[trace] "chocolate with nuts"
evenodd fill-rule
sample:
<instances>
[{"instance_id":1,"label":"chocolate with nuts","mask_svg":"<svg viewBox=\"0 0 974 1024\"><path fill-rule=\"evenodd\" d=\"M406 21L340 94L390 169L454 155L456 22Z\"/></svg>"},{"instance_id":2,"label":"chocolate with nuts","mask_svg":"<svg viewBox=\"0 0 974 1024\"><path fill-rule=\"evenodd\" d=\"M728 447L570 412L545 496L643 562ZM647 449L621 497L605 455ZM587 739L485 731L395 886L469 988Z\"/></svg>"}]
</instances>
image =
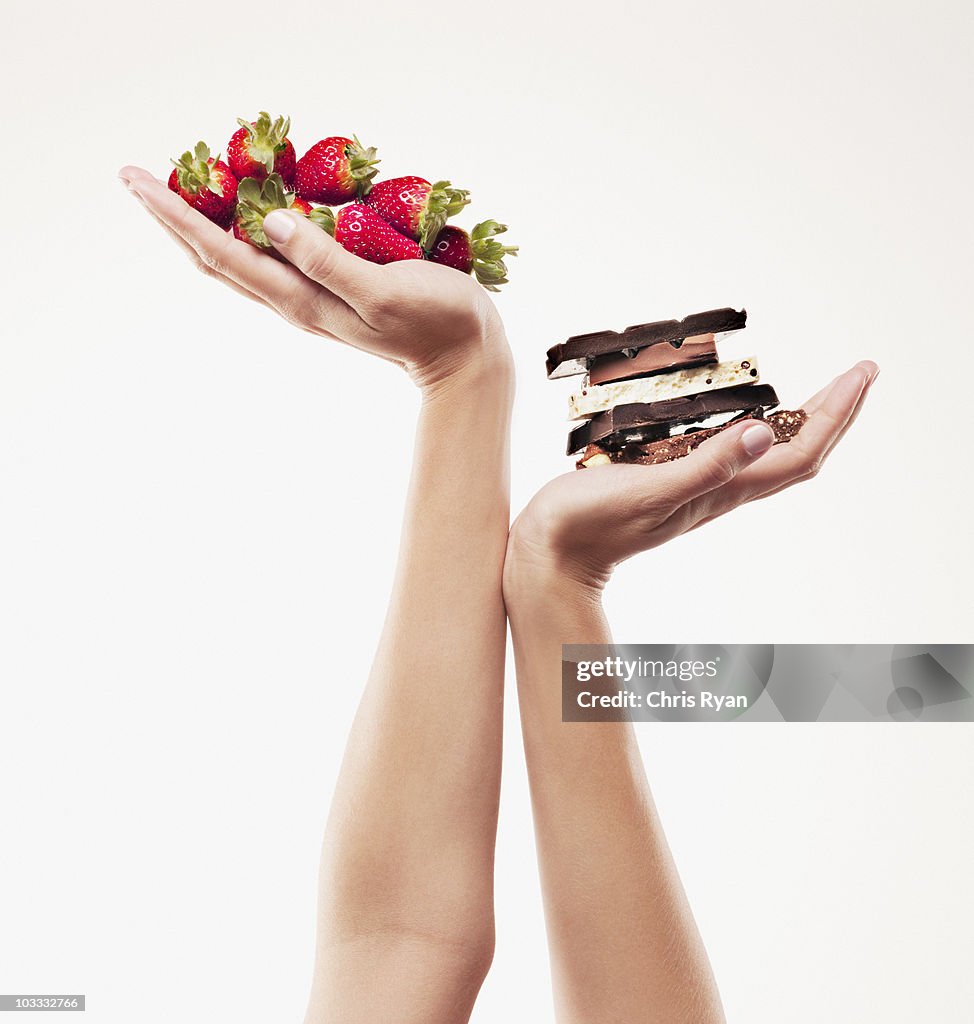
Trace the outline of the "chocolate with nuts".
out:
<instances>
[{"instance_id":1,"label":"chocolate with nuts","mask_svg":"<svg viewBox=\"0 0 974 1024\"><path fill-rule=\"evenodd\" d=\"M674 461L687 455L706 440L727 428L723 426L699 430L643 444L632 443L618 450L608 449L598 444L589 444L576 464L577 468L581 469L616 463L654 465ZM774 412L764 420L773 430L775 437L774 444L789 443L808 419L804 409Z\"/></svg>"},{"instance_id":2,"label":"chocolate with nuts","mask_svg":"<svg viewBox=\"0 0 974 1024\"><path fill-rule=\"evenodd\" d=\"M721 430L745 418L764 419L767 412L779 404L774 388L762 382L755 357L718 361L717 345L726 334L745 328L746 312L724 307L674 320L637 325L621 332L603 331L573 337L547 351L547 369L549 378L584 374L569 401L569 418L575 421L568 439L568 455L583 451L577 468L618 462L651 465L679 459ZM766 417L775 432L775 444L788 442L808 419L804 410L776 412Z\"/></svg>"}]
</instances>

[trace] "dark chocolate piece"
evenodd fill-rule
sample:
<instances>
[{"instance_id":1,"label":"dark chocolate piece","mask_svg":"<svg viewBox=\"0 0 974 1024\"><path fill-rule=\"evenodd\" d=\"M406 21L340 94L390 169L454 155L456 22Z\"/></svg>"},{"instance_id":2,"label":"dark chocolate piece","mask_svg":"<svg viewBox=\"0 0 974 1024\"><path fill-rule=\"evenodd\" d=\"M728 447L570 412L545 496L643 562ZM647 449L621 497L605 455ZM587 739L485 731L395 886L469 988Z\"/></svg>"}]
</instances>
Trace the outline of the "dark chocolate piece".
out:
<instances>
[{"instance_id":1,"label":"dark chocolate piece","mask_svg":"<svg viewBox=\"0 0 974 1024\"><path fill-rule=\"evenodd\" d=\"M669 436L671 425L687 423L710 416L730 412L751 412L774 408L780 403L772 385L760 384L744 384L652 403L634 403L616 406L581 423L569 433L567 454L572 454L597 441L607 448L620 448L635 434L642 434L633 439L647 441Z\"/></svg>"},{"instance_id":2,"label":"dark chocolate piece","mask_svg":"<svg viewBox=\"0 0 974 1024\"><path fill-rule=\"evenodd\" d=\"M715 339L712 333L687 338L678 346L671 343L650 345L636 350L627 349L625 353L620 352L594 358L589 369L589 382L594 385L653 375L678 369L683 369L718 362L718 357Z\"/></svg>"},{"instance_id":3,"label":"dark chocolate piece","mask_svg":"<svg viewBox=\"0 0 974 1024\"><path fill-rule=\"evenodd\" d=\"M679 321L671 320L631 326L622 332L604 331L575 336L547 350L547 373L549 378L567 376L586 372L596 357L657 344L680 342L687 338L707 334L713 334L744 329L746 322L746 311L724 308L690 315Z\"/></svg>"},{"instance_id":4,"label":"dark chocolate piece","mask_svg":"<svg viewBox=\"0 0 974 1024\"><path fill-rule=\"evenodd\" d=\"M622 463L652 465L674 461L687 455L706 440L724 430L729 424L718 427L700 430L644 444L630 444L620 450L609 450L598 444L590 444L575 465L579 469L589 468L589 464L600 465L611 463ZM764 420L774 430L775 444L789 442L800 430L809 417L803 409L792 411L781 411L773 413Z\"/></svg>"}]
</instances>

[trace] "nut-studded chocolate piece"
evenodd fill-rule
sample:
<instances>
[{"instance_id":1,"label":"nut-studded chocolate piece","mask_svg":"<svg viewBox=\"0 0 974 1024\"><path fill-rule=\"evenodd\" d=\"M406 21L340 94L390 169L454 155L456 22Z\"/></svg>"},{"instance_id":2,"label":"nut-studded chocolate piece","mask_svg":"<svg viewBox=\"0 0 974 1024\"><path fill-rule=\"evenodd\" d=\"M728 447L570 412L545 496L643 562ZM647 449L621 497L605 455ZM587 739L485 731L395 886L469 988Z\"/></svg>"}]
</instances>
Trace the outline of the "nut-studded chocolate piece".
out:
<instances>
[{"instance_id":1,"label":"nut-studded chocolate piece","mask_svg":"<svg viewBox=\"0 0 974 1024\"><path fill-rule=\"evenodd\" d=\"M576 464L577 469L591 468L612 463L622 463L652 465L674 461L687 455L706 440L724 430L729 424L719 427L699 430L643 444L630 444L619 450L609 450L598 444L589 444ZM773 430L776 444L790 442L807 420L807 414L803 409L774 412L764 420Z\"/></svg>"}]
</instances>

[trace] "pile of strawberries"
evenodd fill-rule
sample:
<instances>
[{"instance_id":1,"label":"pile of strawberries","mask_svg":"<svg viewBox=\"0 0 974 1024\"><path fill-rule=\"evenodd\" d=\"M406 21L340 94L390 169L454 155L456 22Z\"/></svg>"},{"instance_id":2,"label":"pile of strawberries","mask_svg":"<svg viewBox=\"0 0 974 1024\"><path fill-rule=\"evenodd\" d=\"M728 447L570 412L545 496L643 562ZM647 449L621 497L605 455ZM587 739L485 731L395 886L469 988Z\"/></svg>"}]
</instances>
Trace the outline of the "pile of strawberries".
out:
<instances>
[{"instance_id":1,"label":"pile of strawberries","mask_svg":"<svg viewBox=\"0 0 974 1024\"><path fill-rule=\"evenodd\" d=\"M261 112L254 123L238 119L241 127L229 138L226 163L202 141L174 162L167 186L211 221L258 248L277 256L263 230L263 218L274 209L288 209L305 216L330 234L349 251L376 264L423 258L474 275L485 288L494 292L508 280L504 257L517 253L517 247L503 245L495 236L507 231L506 226L490 219L477 225L469 232L446 222L469 203L469 191L454 188L448 180L433 183L414 175L376 181L378 158L374 147L363 147L356 137L327 137L313 145L299 160L289 137L290 119Z\"/></svg>"}]
</instances>

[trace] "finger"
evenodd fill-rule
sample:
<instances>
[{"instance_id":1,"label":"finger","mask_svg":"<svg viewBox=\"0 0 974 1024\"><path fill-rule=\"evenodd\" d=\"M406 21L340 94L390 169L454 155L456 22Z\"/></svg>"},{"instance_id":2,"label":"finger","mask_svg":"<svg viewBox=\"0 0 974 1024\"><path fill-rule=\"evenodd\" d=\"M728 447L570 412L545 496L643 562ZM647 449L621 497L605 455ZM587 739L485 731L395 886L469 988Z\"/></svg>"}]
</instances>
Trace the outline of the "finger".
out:
<instances>
[{"instance_id":1,"label":"finger","mask_svg":"<svg viewBox=\"0 0 974 1024\"><path fill-rule=\"evenodd\" d=\"M251 245L236 239L201 215L159 181L141 169L126 167L122 172L129 180L129 188L156 217L196 251L203 265L211 275L228 278L267 302L286 318L308 329L321 328L342 338L352 339L362 331L364 324L345 302L305 276L293 267L272 259Z\"/></svg>"},{"instance_id":2,"label":"finger","mask_svg":"<svg viewBox=\"0 0 974 1024\"><path fill-rule=\"evenodd\" d=\"M270 212L264 221L264 231L278 252L306 276L342 298L354 308L359 308L374 296L378 281L379 267L349 252L326 232L305 218L284 210Z\"/></svg>"},{"instance_id":3,"label":"finger","mask_svg":"<svg viewBox=\"0 0 974 1024\"><path fill-rule=\"evenodd\" d=\"M128 188L132 181L140 177L145 178L155 178L148 171L135 165L125 165L118 172L118 176L123 185Z\"/></svg>"},{"instance_id":4,"label":"finger","mask_svg":"<svg viewBox=\"0 0 974 1024\"><path fill-rule=\"evenodd\" d=\"M270 259L246 243L242 243L200 214L146 171L130 176L129 189L158 220L186 243L216 272L228 277L271 302L296 285L294 270ZM309 299L315 289L311 282L306 282L305 289Z\"/></svg>"},{"instance_id":5,"label":"finger","mask_svg":"<svg viewBox=\"0 0 974 1024\"><path fill-rule=\"evenodd\" d=\"M851 415L837 436L832 442L826 454L826 458L847 433L858 417L864 405L874 383L880 372L878 365L872 361L861 361L858 365L864 368L869 375L865 387L862 392Z\"/></svg>"},{"instance_id":6,"label":"finger","mask_svg":"<svg viewBox=\"0 0 974 1024\"><path fill-rule=\"evenodd\" d=\"M685 458L653 467L653 473L642 474L637 478L633 475L632 496L636 503L657 511L661 505L676 509L704 495L729 485L736 477L768 452L774 441L774 434L770 427L762 422L750 420L731 426L705 441Z\"/></svg>"},{"instance_id":7,"label":"finger","mask_svg":"<svg viewBox=\"0 0 974 1024\"><path fill-rule=\"evenodd\" d=\"M808 414L808 419L800 431L790 442L776 446L763 463L754 467L735 481L735 488L750 495L747 500L777 489L784 485L814 476L819 472L826 456L834 447L850 423L864 396L870 377L870 370L858 363L808 401L803 407Z\"/></svg>"},{"instance_id":8,"label":"finger","mask_svg":"<svg viewBox=\"0 0 974 1024\"><path fill-rule=\"evenodd\" d=\"M771 495L817 475L828 456L849 430L862 408L872 383L879 374L875 363L861 363L839 377L804 405L809 418L802 430L788 444L778 445L759 464L738 475L731 485L694 503L689 515L694 529L741 504Z\"/></svg>"},{"instance_id":9,"label":"finger","mask_svg":"<svg viewBox=\"0 0 974 1024\"><path fill-rule=\"evenodd\" d=\"M193 265L199 270L203 269L198 253L183 239L159 219L137 194L132 193L151 217L184 253ZM242 296L265 307L270 308L268 303L231 279L220 276L221 282Z\"/></svg>"}]
</instances>

